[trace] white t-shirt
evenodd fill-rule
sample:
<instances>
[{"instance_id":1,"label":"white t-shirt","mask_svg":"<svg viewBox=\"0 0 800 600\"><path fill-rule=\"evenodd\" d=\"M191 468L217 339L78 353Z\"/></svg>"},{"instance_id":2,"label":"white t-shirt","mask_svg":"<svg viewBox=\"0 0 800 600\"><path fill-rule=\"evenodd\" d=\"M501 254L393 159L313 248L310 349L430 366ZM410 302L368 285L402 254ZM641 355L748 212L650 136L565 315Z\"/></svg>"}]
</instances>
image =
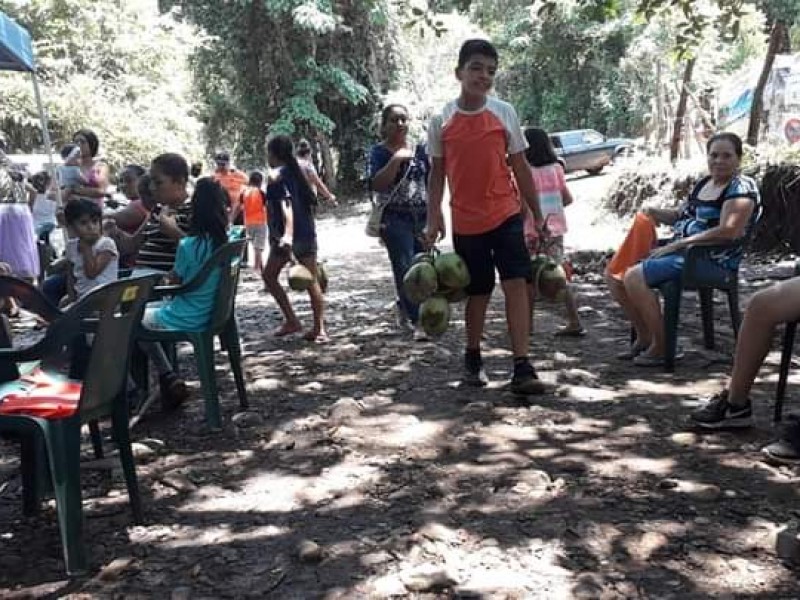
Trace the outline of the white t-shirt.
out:
<instances>
[{"instance_id":1,"label":"white t-shirt","mask_svg":"<svg viewBox=\"0 0 800 600\"><path fill-rule=\"evenodd\" d=\"M118 260L119 254L115 242L109 237L101 236L92 248L93 255L97 255L103 252L110 252L115 256L94 279L89 279L84 272L83 258L78 248L79 241L76 237L67 241L66 256L73 266L73 273L75 280L75 287L78 300L98 286L118 280Z\"/></svg>"},{"instance_id":2,"label":"white t-shirt","mask_svg":"<svg viewBox=\"0 0 800 600\"><path fill-rule=\"evenodd\" d=\"M35 229L42 225L49 224L56 224L56 208L57 204L55 200L48 199L46 194L37 194L34 200L32 208L32 215Z\"/></svg>"}]
</instances>

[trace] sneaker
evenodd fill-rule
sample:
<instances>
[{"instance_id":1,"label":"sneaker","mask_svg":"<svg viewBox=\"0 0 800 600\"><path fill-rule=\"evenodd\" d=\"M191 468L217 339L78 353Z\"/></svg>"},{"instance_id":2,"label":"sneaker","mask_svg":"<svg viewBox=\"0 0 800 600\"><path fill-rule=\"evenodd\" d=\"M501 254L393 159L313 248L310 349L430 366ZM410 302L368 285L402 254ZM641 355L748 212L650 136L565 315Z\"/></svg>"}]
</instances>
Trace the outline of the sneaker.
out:
<instances>
[{"instance_id":1,"label":"sneaker","mask_svg":"<svg viewBox=\"0 0 800 600\"><path fill-rule=\"evenodd\" d=\"M462 379L462 383L467 386L474 387L485 387L489 382L488 378L483 368L482 361L479 356L476 358L471 357L469 354L465 354L464 367L464 371Z\"/></svg>"},{"instance_id":2,"label":"sneaker","mask_svg":"<svg viewBox=\"0 0 800 600\"><path fill-rule=\"evenodd\" d=\"M429 336L421 326L415 325L413 328L412 336L412 340L416 342L425 342L430 340Z\"/></svg>"},{"instance_id":3,"label":"sneaker","mask_svg":"<svg viewBox=\"0 0 800 600\"><path fill-rule=\"evenodd\" d=\"M519 365L515 365L514 372L510 385L510 389L514 394L523 395L539 395L545 393L547 389L547 385L543 382L539 380L534 368L528 361Z\"/></svg>"},{"instance_id":4,"label":"sneaker","mask_svg":"<svg viewBox=\"0 0 800 600\"><path fill-rule=\"evenodd\" d=\"M763 448L762 451L768 461L783 464L795 465L800 463L800 421L795 420L786 425L780 439Z\"/></svg>"},{"instance_id":5,"label":"sneaker","mask_svg":"<svg viewBox=\"0 0 800 600\"><path fill-rule=\"evenodd\" d=\"M710 429L739 428L747 428L753 426L751 403L749 398L744 406L735 406L729 403L727 390L722 390L710 398L707 404L702 408L695 411L691 414L691 420L697 425L703 428Z\"/></svg>"}]
</instances>

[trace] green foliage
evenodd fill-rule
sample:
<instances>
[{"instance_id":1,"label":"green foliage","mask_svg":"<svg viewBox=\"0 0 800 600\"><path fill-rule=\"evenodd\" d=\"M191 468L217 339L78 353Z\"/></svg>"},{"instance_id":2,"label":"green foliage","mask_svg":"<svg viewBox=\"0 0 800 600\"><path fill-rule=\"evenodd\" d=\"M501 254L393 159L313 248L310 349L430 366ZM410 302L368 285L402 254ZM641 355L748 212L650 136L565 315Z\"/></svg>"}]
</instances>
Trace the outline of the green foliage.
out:
<instances>
[{"instance_id":1,"label":"green foliage","mask_svg":"<svg viewBox=\"0 0 800 600\"><path fill-rule=\"evenodd\" d=\"M353 3L336 3L325 0L240 0L234 4L224 4L216 0L162 2L162 9L173 8L207 33L208 37L194 55L192 62L202 107L200 117L205 125L208 151L224 146L232 150L242 165L264 165L264 138L278 133L309 137L333 145L340 155L340 178L352 179L359 166L345 163L349 159L344 144L351 143L352 130L376 111L379 94L387 88L392 60L390 30L395 17L390 0L365 0ZM358 141L363 145L369 132L358 131Z\"/></svg>"},{"instance_id":2,"label":"green foliage","mask_svg":"<svg viewBox=\"0 0 800 600\"><path fill-rule=\"evenodd\" d=\"M194 46L197 34L192 28L158 12L153 2L145 0L131 0L121 3L110 0L33 0L24 3L0 0L0 8L32 32L42 83L42 93L50 118L53 139L57 146L70 138L74 131L83 127L93 128L99 135L104 156L114 167L130 161L145 164L157 154L169 150L197 156L201 130L191 98L191 79L185 75L188 54ZM14 148L29 151L42 150L42 137L29 78L19 74L1 74L0 79L0 129L4 130Z\"/></svg>"}]
</instances>

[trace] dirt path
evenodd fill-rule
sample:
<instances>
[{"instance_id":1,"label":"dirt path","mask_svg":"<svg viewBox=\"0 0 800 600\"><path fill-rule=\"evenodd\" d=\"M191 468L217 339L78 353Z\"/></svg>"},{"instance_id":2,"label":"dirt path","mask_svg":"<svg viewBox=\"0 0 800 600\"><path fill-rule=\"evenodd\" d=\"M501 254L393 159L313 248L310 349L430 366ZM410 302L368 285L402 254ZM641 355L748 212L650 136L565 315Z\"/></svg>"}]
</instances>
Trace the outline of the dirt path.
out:
<instances>
[{"instance_id":1,"label":"dirt path","mask_svg":"<svg viewBox=\"0 0 800 600\"><path fill-rule=\"evenodd\" d=\"M0 445L0 597L68 596L74 598L527 598L548 600L566 598L798 598L797 574L774 556L774 535L787 521L800 518L797 471L763 465L756 450L771 437L770 412L776 366L773 355L754 396L759 428L746 434L698 435L686 429L686 416L699 394L716 390L728 367L732 342L727 316L719 305L719 353L700 352L696 303L687 295L681 334L687 355L674 377L614 360L628 330L592 271L577 278L588 338L557 342L551 335L562 320L558 307L543 305L537 311L532 353L542 376L557 384L556 393L522 406L502 388L509 362L499 295L493 300L484 355L493 385L481 391L459 389L463 326L460 314L437 343L414 343L393 330L388 262L381 247L360 234L364 216L321 220L322 242L332 279L329 295L331 343L314 347L297 339L277 341L267 333L279 323L275 307L253 275L246 276L238 303L252 412L232 420L237 404L223 354L217 364L226 426L221 433L206 432L199 400L172 416L155 413L136 430L140 481L145 498L146 525L131 526L120 473L89 469L85 478L86 537L95 570L92 577L65 584L54 512L50 507L38 519L21 518L13 446ZM309 319L308 301L295 294L302 318ZM189 360L182 362L200 396ZM784 275L788 265L777 265L775 274Z\"/></svg>"}]
</instances>

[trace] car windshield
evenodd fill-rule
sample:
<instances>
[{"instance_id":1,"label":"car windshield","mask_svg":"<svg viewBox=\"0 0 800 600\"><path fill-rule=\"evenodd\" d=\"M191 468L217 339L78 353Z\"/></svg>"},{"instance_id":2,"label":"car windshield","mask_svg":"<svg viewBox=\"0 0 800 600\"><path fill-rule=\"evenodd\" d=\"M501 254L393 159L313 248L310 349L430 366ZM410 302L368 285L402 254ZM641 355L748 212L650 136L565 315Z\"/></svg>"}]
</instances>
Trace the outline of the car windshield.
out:
<instances>
[{"instance_id":1,"label":"car windshield","mask_svg":"<svg viewBox=\"0 0 800 600\"><path fill-rule=\"evenodd\" d=\"M604 136L598 132L593 130L589 130L584 133L584 143L589 144L596 144L604 142Z\"/></svg>"}]
</instances>

